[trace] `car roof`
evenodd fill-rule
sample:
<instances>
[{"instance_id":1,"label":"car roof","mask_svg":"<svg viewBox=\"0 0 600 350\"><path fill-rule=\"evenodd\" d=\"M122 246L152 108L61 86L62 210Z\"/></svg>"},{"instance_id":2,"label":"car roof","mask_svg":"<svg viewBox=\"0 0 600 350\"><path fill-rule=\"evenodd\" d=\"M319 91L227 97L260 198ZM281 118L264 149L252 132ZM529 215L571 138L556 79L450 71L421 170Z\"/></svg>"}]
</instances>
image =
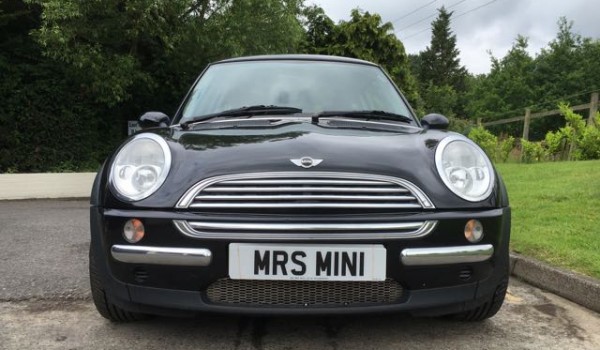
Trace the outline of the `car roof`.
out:
<instances>
[{"instance_id":1,"label":"car roof","mask_svg":"<svg viewBox=\"0 0 600 350\"><path fill-rule=\"evenodd\" d=\"M354 58L345 57L339 56L317 55L303 54L282 54L280 55L263 55L239 57L227 59L215 62L212 64L227 63L232 62L255 61L285 60L312 61L320 61L339 62L348 63L363 64L373 66L379 66L371 62Z\"/></svg>"}]
</instances>

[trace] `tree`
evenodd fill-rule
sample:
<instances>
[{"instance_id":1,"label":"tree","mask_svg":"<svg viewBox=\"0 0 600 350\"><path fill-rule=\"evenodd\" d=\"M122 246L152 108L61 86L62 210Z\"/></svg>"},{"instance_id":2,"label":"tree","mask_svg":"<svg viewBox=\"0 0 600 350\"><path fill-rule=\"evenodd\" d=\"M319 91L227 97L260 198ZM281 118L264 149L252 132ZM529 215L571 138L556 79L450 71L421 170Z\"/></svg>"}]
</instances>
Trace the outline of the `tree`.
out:
<instances>
[{"instance_id":1,"label":"tree","mask_svg":"<svg viewBox=\"0 0 600 350\"><path fill-rule=\"evenodd\" d=\"M64 64L57 64L53 59L42 56L42 48L29 34L31 30L40 27L42 8L34 4L28 4L20 0L2 0L0 4L0 82L0 152L0 172L35 172L53 170L95 170L100 160L105 157L108 150L117 137L111 132L119 128L106 123L101 116L95 118L96 105L86 102L80 93L78 85L73 84L72 75Z\"/></svg>"},{"instance_id":2,"label":"tree","mask_svg":"<svg viewBox=\"0 0 600 350\"><path fill-rule=\"evenodd\" d=\"M307 53L319 53L364 59L381 65L390 75L414 107L418 108L421 104L415 79L411 73L408 58L403 45L393 33L393 26L390 22L383 23L379 15L354 9L351 13L351 18L347 21L340 21L336 26L323 12L316 10L308 17L306 45L305 49Z\"/></svg>"},{"instance_id":3,"label":"tree","mask_svg":"<svg viewBox=\"0 0 600 350\"><path fill-rule=\"evenodd\" d=\"M472 88L467 94L468 101L466 108L468 114L472 119L483 118L489 120L491 115L495 120L513 116L509 113L517 114L522 113L521 109L534 103L536 99L533 86L534 59L528 54L528 39L519 35L505 57L499 59L492 56L492 67L490 73L486 76L479 76L473 82ZM516 125L510 125L507 127L518 128L511 133L518 133L520 126Z\"/></svg>"},{"instance_id":4,"label":"tree","mask_svg":"<svg viewBox=\"0 0 600 350\"><path fill-rule=\"evenodd\" d=\"M327 52L333 44L336 26L334 22L327 16L322 8L316 5L312 5L304 9L302 14L303 18L303 24L306 31L304 40L301 46L301 50L306 53L313 54L322 54Z\"/></svg>"},{"instance_id":5,"label":"tree","mask_svg":"<svg viewBox=\"0 0 600 350\"><path fill-rule=\"evenodd\" d=\"M120 0L92 0L88 1L68 0L29 0L40 3L43 8L43 23L35 35L48 56L71 65L80 75L82 86L99 102L112 106L132 98L132 91L147 91L149 96L156 95L161 86L172 85L181 96L181 85L170 80L185 81L184 87L190 83L187 73L181 80L180 70L187 64L194 68L193 76L197 75L202 66L211 60L240 55L288 52L295 51L302 37L302 29L297 18L302 4L301 0L130 0L125 2Z\"/></svg>"},{"instance_id":6,"label":"tree","mask_svg":"<svg viewBox=\"0 0 600 350\"><path fill-rule=\"evenodd\" d=\"M452 14L443 7L438 10L438 16L432 23L432 36L430 45L419 54L419 60L415 60L418 76L426 110L444 113L451 116L464 115L463 101L460 97L466 90L465 80L467 75L466 67L460 65L459 51L456 45L456 37L449 28ZM445 104L439 102L444 100Z\"/></svg>"},{"instance_id":7,"label":"tree","mask_svg":"<svg viewBox=\"0 0 600 350\"><path fill-rule=\"evenodd\" d=\"M450 28L450 22L453 12L449 12L443 7L438 10L438 16L432 23L432 36L430 45L424 51L420 53L421 59L419 78L425 83L431 83L438 86L448 85L456 91L460 92L464 91L464 80L467 73L465 67L460 65L459 51L456 45L456 35L453 34Z\"/></svg>"},{"instance_id":8,"label":"tree","mask_svg":"<svg viewBox=\"0 0 600 350\"><path fill-rule=\"evenodd\" d=\"M528 45L526 37L518 36L509 52L502 59L491 57L492 68L489 74L480 76L475 79L467 95L469 101L466 108L472 118L482 117L487 120L500 119L521 115L528 106L534 111L555 109L560 101L576 105L589 102L590 92L600 89L600 83L597 78L600 74L600 68L597 63L600 59L600 40L583 37L573 32L573 23L562 17L558 22L558 31L556 37L534 58L528 52ZM533 119L530 129L530 138L540 140L549 131L558 129L564 125L564 120L556 117ZM522 124L510 123L492 128L494 131L508 133L520 137Z\"/></svg>"},{"instance_id":9,"label":"tree","mask_svg":"<svg viewBox=\"0 0 600 350\"><path fill-rule=\"evenodd\" d=\"M73 0L0 0L0 130L0 171L42 171L93 170L124 137L127 120L133 120L146 110L174 112L186 90L209 61L241 55L295 52L305 35L298 16L303 8L303 0Z\"/></svg>"}]
</instances>

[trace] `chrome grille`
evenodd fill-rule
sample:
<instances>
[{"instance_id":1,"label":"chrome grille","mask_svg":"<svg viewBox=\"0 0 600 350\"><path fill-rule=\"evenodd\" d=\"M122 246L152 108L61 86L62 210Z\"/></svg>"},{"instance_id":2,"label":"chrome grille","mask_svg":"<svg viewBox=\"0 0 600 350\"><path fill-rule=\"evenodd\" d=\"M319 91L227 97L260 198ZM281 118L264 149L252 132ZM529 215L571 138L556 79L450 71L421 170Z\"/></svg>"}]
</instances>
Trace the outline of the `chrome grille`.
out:
<instances>
[{"instance_id":1,"label":"chrome grille","mask_svg":"<svg viewBox=\"0 0 600 350\"><path fill-rule=\"evenodd\" d=\"M354 306L378 304L388 304L400 302L403 292L402 286L391 278L380 282L316 281L273 281L251 280L234 280L226 278L217 281L209 286L205 294L209 301L216 304L229 304L241 306L328 307L345 306Z\"/></svg>"},{"instance_id":2,"label":"chrome grille","mask_svg":"<svg viewBox=\"0 0 600 350\"><path fill-rule=\"evenodd\" d=\"M430 234L437 224L436 220L418 221L407 215L404 220L399 220L398 212L410 213L424 209L434 209L433 204L421 190L410 182L399 178L367 174L320 172L285 172L240 174L212 177L198 183L188 190L177 204L177 208L203 212L194 218L186 220L173 220L175 227L182 233L191 237L206 239L265 240L310 240L315 239L338 240L358 240L416 238Z\"/></svg>"},{"instance_id":3,"label":"chrome grille","mask_svg":"<svg viewBox=\"0 0 600 350\"><path fill-rule=\"evenodd\" d=\"M195 185L182 197L177 206L179 208L208 209L249 209L290 208L294 209L311 208L346 209L430 209L435 207L421 190L413 184L405 180L393 177L364 174L316 172L282 172L280 173L254 173L222 176L207 179Z\"/></svg>"}]
</instances>

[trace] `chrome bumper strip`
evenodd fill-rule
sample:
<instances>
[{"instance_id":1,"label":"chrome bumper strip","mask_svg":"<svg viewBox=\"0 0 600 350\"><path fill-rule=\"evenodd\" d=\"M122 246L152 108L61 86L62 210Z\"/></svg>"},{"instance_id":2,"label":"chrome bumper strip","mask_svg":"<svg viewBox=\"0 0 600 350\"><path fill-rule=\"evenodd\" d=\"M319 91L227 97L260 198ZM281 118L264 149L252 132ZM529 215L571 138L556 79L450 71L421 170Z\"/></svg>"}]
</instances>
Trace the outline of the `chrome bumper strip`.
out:
<instances>
[{"instance_id":1,"label":"chrome bumper strip","mask_svg":"<svg viewBox=\"0 0 600 350\"><path fill-rule=\"evenodd\" d=\"M430 220L419 222L400 222L391 224L373 223L356 223L351 225L343 224L339 227L335 224L312 224L290 223L286 224L262 223L232 223L200 222L181 220L173 220L174 226L184 235L195 238L210 239L251 240L277 240L288 241L311 240L346 240L411 239L424 237L430 234L437 225L438 221ZM327 233L311 232L315 230L332 231Z\"/></svg>"},{"instance_id":2,"label":"chrome bumper strip","mask_svg":"<svg viewBox=\"0 0 600 350\"><path fill-rule=\"evenodd\" d=\"M210 265L212 258L211 250L199 248L179 248L161 247L141 246L119 245L112 245L111 250L112 257L120 262L142 264L172 265L183 266L206 266Z\"/></svg>"},{"instance_id":3,"label":"chrome bumper strip","mask_svg":"<svg viewBox=\"0 0 600 350\"><path fill-rule=\"evenodd\" d=\"M401 261L404 265L411 266L438 265L447 264L468 263L481 262L489 259L493 255L494 247L490 244L485 244L481 245L446 247L420 248L408 248L401 251Z\"/></svg>"},{"instance_id":4,"label":"chrome bumper strip","mask_svg":"<svg viewBox=\"0 0 600 350\"><path fill-rule=\"evenodd\" d=\"M353 231L400 230L418 230L423 226L423 222L416 222L372 223L304 223L300 222L280 223L241 222L241 223L232 222L190 221L189 223L191 227L199 231L206 230L221 230L240 231L249 230L264 231L268 232L273 231L280 231L284 232L295 231L346 231L349 233Z\"/></svg>"}]
</instances>

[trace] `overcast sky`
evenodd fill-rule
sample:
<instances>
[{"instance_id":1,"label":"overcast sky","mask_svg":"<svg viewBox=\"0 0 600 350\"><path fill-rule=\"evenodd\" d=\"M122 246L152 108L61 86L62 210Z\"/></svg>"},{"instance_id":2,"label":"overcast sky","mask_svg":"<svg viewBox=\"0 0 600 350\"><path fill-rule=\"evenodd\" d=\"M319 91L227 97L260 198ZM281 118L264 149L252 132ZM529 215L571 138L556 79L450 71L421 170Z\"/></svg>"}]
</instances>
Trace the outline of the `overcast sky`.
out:
<instances>
[{"instance_id":1,"label":"overcast sky","mask_svg":"<svg viewBox=\"0 0 600 350\"><path fill-rule=\"evenodd\" d=\"M404 44L408 53L418 53L429 45L431 37L430 25L437 15L436 9L443 5L453 13L451 27L457 38L457 44L461 53L461 62L471 73L488 73L490 68L489 50L496 57L503 57L510 48L519 33L529 38L529 50L532 55L536 54L556 36L558 18L564 16L574 23L573 30L582 36L600 38L600 0L594 0L415 0L308 0L307 3L314 3L322 7L328 16L335 21L348 20L351 9L357 8L381 15L384 21L393 23L397 35Z\"/></svg>"}]
</instances>

